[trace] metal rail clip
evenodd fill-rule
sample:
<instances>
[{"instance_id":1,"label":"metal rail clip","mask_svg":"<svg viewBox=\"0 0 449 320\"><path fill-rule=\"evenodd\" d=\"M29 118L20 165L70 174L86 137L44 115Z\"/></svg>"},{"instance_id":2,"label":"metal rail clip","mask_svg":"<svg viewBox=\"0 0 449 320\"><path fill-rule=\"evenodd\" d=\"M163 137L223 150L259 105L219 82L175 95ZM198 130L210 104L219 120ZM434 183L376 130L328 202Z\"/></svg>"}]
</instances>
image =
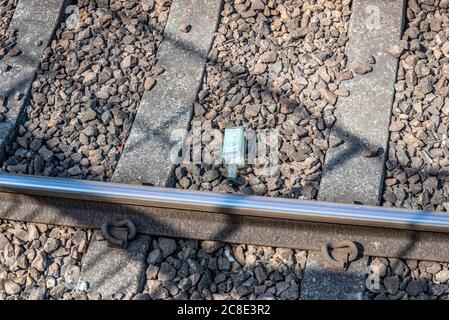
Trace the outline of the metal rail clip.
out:
<instances>
[{"instance_id":1,"label":"metal rail clip","mask_svg":"<svg viewBox=\"0 0 449 320\"><path fill-rule=\"evenodd\" d=\"M127 247L129 241L135 238L136 234L136 228L133 222L128 219L118 221L110 221L102 224L101 229L103 235L110 245L114 247L118 247L124 249Z\"/></svg>"},{"instance_id":2,"label":"metal rail clip","mask_svg":"<svg viewBox=\"0 0 449 320\"><path fill-rule=\"evenodd\" d=\"M322 252L325 260L334 266L347 270L349 266L349 264L357 259L359 252L359 250L355 242L349 240L345 240L337 243L332 242L328 242L322 245ZM331 249L333 252L337 249L344 254L331 254L330 251Z\"/></svg>"}]
</instances>

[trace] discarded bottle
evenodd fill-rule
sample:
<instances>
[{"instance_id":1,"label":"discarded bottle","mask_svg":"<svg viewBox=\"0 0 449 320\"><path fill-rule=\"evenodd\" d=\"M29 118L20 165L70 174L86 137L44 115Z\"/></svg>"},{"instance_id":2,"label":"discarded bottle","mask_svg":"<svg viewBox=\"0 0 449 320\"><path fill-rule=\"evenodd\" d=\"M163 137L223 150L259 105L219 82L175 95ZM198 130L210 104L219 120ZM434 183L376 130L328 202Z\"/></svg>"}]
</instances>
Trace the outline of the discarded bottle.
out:
<instances>
[{"instance_id":1,"label":"discarded bottle","mask_svg":"<svg viewBox=\"0 0 449 320\"><path fill-rule=\"evenodd\" d=\"M244 130L242 126L237 127L225 128L222 152L222 156L223 162L227 167L228 175L228 179L235 179L237 175L237 171L239 167L243 167L245 164L245 158L246 140L244 134Z\"/></svg>"}]
</instances>

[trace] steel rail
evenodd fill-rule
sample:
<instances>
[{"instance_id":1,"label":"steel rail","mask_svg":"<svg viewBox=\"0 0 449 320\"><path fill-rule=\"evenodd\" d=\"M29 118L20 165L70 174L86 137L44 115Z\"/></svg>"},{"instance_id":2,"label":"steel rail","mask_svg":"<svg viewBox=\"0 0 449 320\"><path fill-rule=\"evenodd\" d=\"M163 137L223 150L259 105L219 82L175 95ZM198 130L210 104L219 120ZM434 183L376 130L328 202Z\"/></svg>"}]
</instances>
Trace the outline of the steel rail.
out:
<instances>
[{"instance_id":1,"label":"steel rail","mask_svg":"<svg viewBox=\"0 0 449 320\"><path fill-rule=\"evenodd\" d=\"M175 189L92 181L31 176L0 173L0 191L5 192L103 202L143 206L217 213L303 221L388 228L421 231L442 232L449 233L449 214L439 213L357 205L267 197L196 192Z\"/></svg>"}]
</instances>

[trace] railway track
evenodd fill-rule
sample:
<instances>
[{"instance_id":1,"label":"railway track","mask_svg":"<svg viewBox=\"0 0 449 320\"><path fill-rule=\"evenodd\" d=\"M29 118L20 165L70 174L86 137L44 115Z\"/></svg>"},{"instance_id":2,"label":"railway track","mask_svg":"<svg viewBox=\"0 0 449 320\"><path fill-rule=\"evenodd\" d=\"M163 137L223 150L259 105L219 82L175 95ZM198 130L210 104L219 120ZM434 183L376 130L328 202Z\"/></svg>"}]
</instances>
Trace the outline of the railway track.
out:
<instances>
[{"instance_id":1,"label":"railway track","mask_svg":"<svg viewBox=\"0 0 449 320\"><path fill-rule=\"evenodd\" d=\"M138 299L275 299L368 299L445 298L449 289L447 237L449 228L447 176L447 123L449 46L449 6L447 1L297 1L78 1L49 0L42 6L35 0L2 1L0 93L3 110L0 135L4 173L0 174L0 219L4 219L0 244L5 248L0 275L0 298ZM267 154L255 153L253 160L231 180L227 166L216 162L223 129L242 125L251 146L250 133ZM137 237L129 242L127 250L111 249L99 230L113 220L131 220L137 228ZM331 267L319 250L332 239L330 246L349 240L356 244L358 257L345 271Z\"/></svg>"}]
</instances>

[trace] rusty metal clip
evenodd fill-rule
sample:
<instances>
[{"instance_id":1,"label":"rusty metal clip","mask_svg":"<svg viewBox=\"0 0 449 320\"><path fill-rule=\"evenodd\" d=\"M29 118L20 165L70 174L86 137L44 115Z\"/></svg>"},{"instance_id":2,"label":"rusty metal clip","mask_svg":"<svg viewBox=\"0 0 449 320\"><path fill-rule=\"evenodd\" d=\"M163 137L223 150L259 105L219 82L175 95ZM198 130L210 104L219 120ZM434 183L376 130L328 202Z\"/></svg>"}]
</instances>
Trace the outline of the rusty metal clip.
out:
<instances>
[{"instance_id":1,"label":"rusty metal clip","mask_svg":"<svg viewBox=\"0 0 449 320\"><path fill-rule=\"evenodd\" d=\"M121 248L126 249L129 241L135 238L136 234L136 228L133 222L128 219L118 221L110 221L102 224L101 229L103 235L110 245Z\"/></svg>"},{"instance_id":2,"label":"rusty metal clip","mask_svg":"<svg viewBox=\"0 0 449 320\"><path fill-rule=\"evenodd\" d=\"M355 242L349 240L345 240L340 242L335 243L331 242L328 242L322 245L322 252L324 257L326 261L335 266L347 270L349 266L349 264L357 259L359 252L359 250ZM330 251L332 248L333 252L336 249L345 249L344 253L346 254L342 258L341 255L331 255Z\"/></svg>"}]
</instances>

